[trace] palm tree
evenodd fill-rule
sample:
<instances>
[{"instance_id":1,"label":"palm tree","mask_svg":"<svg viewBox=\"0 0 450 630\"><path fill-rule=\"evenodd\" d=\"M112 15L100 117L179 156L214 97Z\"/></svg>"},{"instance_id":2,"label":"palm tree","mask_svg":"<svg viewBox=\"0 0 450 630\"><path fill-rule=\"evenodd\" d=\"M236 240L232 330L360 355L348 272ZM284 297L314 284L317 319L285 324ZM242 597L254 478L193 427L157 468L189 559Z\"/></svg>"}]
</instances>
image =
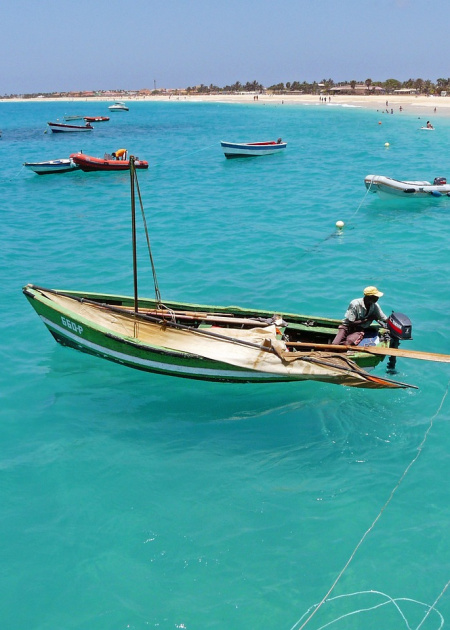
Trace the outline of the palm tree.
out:
<instances>
[{"instance_id":1,"label":"palm tree","mask_svg":"<svg viewBox=\"0 0 450 630\"><path fill-rule=\"evenodd\" d=\"M420 92L422 92L424 84L424 83L423 79L419 78L415 80L414 85L415 89L416 89Z\"/></svg>"},{"instance_id":2,"label":"palm tree","mask_svg":"<svg viewBox=\"0 0 450 630\"><path fill-rule=\"evenodd\" d=\"M369 78L365 80L365 84L367 88L367 89L370 93L370 88L372 84L372 80L373 79Z\"/></svg>"},{"instance_id":3,"label":"palm tree","mask_svg":"<svg viewBox=\"0 0 450 630\"><path fill-rule=\"evenodd\" d=\"M431 80L428 79L424 82L423 87L424 85L424 92L427 94L431 93L433 90L433 84Z\"/></svg>"},{"instance_id":4,"label":"palm tree","mask_svg":"<svg viewBox=\"0 0 450 630\"><path fill-rule=\"evenodd\" d=\"M356 82L357 81L354 80L350 81L350 86L353 91L354 91L356 86Z\"/></svg>"},{"instance_id":5,"label":"palm tree","mask_svg":"<svg viewBox=\"0 0 450 630\"><path fill-rule=\"evenodd\" d=\"M387 79L384 83L384 87L387 92L392 92L396 89L400 89L402 86L401 82L395 79L391 78L392 79Z\"/></svg>"}]
</instances>

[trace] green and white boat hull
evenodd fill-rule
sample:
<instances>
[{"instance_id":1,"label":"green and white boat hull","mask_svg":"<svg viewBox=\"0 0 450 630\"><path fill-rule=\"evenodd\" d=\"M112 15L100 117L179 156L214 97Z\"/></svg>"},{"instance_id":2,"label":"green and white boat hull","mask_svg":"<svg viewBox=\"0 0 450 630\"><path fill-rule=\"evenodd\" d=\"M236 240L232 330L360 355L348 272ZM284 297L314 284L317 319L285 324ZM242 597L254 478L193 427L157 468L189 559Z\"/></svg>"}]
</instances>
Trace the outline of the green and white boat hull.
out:
<instances>
[{"instance_id":1,"label":"green and white boat hull","mask_svg":"<svg viewBox=\"0 0 450 630\"><path fill-rule=\"evenodd\" d=\"M149 372L201 380L240 383L260 383L315 380L359 387L393 387L399 385L368 375L357 362L373 368L382 358L355 351L347 358L336 354L316 352L291 353L286 361L287 350L276 324L260 323L255 318L268 318L274 315L265 311L249 310L233 307L221 307L175 303L165 304L190 322L190 326L160 316L154 300L139 300L139 313L133 312L133 298L113 295L58 291L27 285L22 291L58 343L80 351L130 367ZM307 316L283 314L283 329L305 329L305 333L317 341L329 338L337 328L339 321L316 317L313 323Z\"/></svg>"}]
</instances>

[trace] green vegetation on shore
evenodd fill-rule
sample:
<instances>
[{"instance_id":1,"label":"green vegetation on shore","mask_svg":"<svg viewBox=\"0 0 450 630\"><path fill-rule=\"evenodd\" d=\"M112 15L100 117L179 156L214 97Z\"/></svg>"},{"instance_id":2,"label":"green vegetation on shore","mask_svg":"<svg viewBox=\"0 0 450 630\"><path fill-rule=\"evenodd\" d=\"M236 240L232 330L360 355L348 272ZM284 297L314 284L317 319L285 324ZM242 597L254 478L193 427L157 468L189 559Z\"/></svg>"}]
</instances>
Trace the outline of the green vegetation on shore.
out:
<instances>
[{"instance_id":1,"label":"green vegetation on shore","mask_svg":"<svg viewBox=\"0 0 450 630\"><path fill-rule=\"evenodd\" d=\"M31 99L36 98L84 98L95 97L114 98L188 94L226 94L249 93L306 94L337 94L341 93L350 94L368 94L385 93L389 94L398 91L427 95L434 94L439 96L443 92L450 92L450 77L448 78L439 78L434 82L420 78L401 81L391 78L384 81L374 81L369 78L364 81L353 80L344 82L334 82L331 78L312 83L295 81L265 86L255 80L244 84L238 81L233 84L222 87L211 84L209 86L202 84L192 87L169 89L111 90L83 91L19 94L3 95L2 99L15 98Z\"/></svg>"}]
</instances>

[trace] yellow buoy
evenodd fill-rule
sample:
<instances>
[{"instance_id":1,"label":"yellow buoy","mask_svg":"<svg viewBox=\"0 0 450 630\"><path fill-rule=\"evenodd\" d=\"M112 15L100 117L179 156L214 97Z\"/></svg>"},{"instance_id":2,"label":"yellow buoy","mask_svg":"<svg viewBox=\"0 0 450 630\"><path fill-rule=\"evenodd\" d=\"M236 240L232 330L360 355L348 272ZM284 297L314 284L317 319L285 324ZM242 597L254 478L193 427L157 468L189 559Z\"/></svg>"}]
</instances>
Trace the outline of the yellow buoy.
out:
<instances>
[{"instance_id":1,"label":"yellow buoy","mask_svg":"<svg viewBox=\"0 0 450 630\"><path fill-rule=\"evenodd\" d=\"M344 226L345 225L343 221L339 220L336 222L336 226L338 229L342 229Z\"/></svg>"}]
</instances>

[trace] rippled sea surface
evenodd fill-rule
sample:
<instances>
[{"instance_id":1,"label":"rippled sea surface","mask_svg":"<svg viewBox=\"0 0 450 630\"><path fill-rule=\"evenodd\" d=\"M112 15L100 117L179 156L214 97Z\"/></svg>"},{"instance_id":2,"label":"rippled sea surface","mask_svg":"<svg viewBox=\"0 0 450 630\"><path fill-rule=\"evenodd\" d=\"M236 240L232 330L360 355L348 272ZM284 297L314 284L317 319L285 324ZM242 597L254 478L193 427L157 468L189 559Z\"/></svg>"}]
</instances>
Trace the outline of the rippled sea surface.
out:
<instances>
[{"instance_id":1,"label":"rippled sea surface","mask_svg":"<svg viewBox=\"0 0 450 630\"><path fill-rule=\"evenodd\" d=\"M131 103L129 113L113 113L90 134L45 134L46 123L68 114L108 115L107 103L0 103L1 269L4 291L0 306L1 347L0 400L1 549L0 614L2 628L15 630L244 629L286 630L303 626L315 630L334 620L338 629L420 628L433 630L450 618L449 590L442 594L450 575L449 521L450 431L449 364L399 359L397 379L419 386L419 390L357 390L319 383L244 385L211 384L142 373L58 346L22 295L21 287L29 282L55 288L132 294L129 176L125 173L70 173L40 177L22 168L22 162L62 158L80 150L97 157L122 147L151 163L139 177L162 298L202 303L233 304L341 318L349 302L371 283L383 290L382 310L404 312L412 319L414 340L402 343L403 348L449 353L450 199L390 202L365 193L364 176L371 173L409 180L449 176L450 119L434 116L435 132L418 131L431 112L417 108L389 114L355 108L324 106L190 103L181 100L163 103ZM247 160L224 160L219 141L263 141L280 137L289 143L285 154ZM152 277L142 239L139 252L141 294L153 295ZM340 233L335 226L337 219L346 222ZM383 362L375 373L386 374Z\"/></svg>"}]
</instances>

